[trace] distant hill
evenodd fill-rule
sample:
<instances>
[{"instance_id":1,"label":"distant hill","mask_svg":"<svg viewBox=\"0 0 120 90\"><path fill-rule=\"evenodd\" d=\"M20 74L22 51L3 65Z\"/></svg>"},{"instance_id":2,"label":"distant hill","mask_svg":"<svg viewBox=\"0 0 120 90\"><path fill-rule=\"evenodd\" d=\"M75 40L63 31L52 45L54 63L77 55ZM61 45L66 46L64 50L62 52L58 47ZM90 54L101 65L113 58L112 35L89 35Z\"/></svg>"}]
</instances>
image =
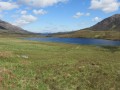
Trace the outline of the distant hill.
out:
<instances>
[{"instance_id":1,"label":"distant hill","mask_svg":"<svg viewBox=\"0 0 120 90\"><path fill-rule=\"evenodd\" d=\"M25 30L21 28L16 26L4 21L0 20L0 34L32 34L32 33Z\"/></svg>"},{"instance_id":2,"label":"distant hill","mask_svg":"<svg viewBox=\"0 0 120 90\"><path fill-rule=\"evenodd\" d=\"M120 40L120 14L116 14L103 20L95 25L91 27L80 30L75 31L66 33L67 32L63 33L57 33L50 36L59 37L65 37L69 38L67 37L78 38L96 38L107 39Z\"/></svg>"}]
</instances>

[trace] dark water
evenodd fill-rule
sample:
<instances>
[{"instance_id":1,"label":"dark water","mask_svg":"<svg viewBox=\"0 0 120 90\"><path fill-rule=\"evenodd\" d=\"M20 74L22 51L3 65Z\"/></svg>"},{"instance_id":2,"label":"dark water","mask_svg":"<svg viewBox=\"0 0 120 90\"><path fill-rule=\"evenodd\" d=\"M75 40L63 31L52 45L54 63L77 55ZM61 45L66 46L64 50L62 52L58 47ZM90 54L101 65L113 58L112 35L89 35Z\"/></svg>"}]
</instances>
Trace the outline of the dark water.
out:
<instances>
[{"instance_id":1,"label":"dark water","mask_svg":"<svg viewBox=\"0 0 120 90\"><path fill-rule=\"evenodd\" d=\"M25 40L39 41L44 42L57 42L64 43L75 44L88 45L99 45L112 46L120 46L120 41L104 40L105 39L93 39L79 38L55 38L51 37L53 38L25 38Z\"/></svg>"}]
</instances>

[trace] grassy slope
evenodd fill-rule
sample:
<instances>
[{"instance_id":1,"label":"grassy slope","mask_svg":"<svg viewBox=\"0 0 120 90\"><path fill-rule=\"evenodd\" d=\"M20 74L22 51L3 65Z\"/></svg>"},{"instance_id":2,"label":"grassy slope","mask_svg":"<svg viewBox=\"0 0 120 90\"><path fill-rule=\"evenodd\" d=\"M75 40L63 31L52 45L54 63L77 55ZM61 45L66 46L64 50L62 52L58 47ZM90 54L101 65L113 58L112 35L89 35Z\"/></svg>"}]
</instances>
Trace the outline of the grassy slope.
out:
<instances>
[{"instance_id":1,"label":"grassy slope","mask_svg":"<svg viewBox=\"0 0 120 90\"><path fill-rule=\"evenodd\" d=\"M44 43L28 41L18 40L20 39L6 38L0 38L0 84L1 90L120 90L120 47L100 47L92 46L72 45L63 44L49 43Z\"/></svg>"},{"instance_id":2,"label":"grassy slope","mask_svg":"<svg viewBox=\"0 0 120 90\"><path fill-rule=\"evenodd\" d=\"M63 34L59 35L58 33L58 35L54 35L54 36L61 37L66 37L79 38L98 38L105 39L116 40L120 40L120 32L118 31L97 31L83 30L79 30L81 31L77 31L72 33L67 34Z\"/></svg>"}]
</instances>

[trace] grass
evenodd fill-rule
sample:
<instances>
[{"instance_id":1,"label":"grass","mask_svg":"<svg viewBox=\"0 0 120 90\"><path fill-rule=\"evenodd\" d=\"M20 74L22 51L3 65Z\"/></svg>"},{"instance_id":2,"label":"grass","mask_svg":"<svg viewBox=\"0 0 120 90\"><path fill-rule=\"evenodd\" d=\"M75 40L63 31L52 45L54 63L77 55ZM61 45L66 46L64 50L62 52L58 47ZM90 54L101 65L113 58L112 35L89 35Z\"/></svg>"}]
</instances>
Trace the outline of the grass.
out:
<instances>
[{"instance_id":1,"label":"grass","mask_svg":"<svg viewBox=\"0 0 120 90\"><path fill-rule=\"evenodd\" d=\"M120 90L120 47L92 46L77 45L73 45L53 43L46 43L29 41L12 38L0 38L0 90Z\"/></svg>"},{"instance_id":2,"label":"grass","mask_svg":"<svg viewBox=\"0 0 120 90\"><path fill-rule=\"evenodd\" d=\"M61 37L65 37L70 38L68 37L77 38L92 38L103 39L116 40L120 40L120 32L118 31L98 31L84 30L81 30L77 31L69 33L65 33L59 34L60 33L52 35L54 36Z\"/></svg>"}]
</instances>

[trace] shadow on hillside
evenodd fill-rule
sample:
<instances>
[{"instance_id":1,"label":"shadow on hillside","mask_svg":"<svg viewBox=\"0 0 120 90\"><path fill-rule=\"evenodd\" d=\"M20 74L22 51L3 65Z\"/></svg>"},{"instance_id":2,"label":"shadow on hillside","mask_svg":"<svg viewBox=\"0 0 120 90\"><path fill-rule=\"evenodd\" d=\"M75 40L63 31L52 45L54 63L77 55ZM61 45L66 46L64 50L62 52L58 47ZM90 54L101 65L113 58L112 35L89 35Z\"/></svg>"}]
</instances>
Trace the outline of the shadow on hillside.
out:
<instances>
[{"instance_id":1,"label":"shadow on hillside","mask_svg":"<svg viewBox=\"0 0 120 90\"><path fill-rule=\"evenodd\" d=\"M102 48L110 51L112 53L116 53L114 52L120 51L120 48L117 46L101 46Z\"/></svg>"}]
</instances>

